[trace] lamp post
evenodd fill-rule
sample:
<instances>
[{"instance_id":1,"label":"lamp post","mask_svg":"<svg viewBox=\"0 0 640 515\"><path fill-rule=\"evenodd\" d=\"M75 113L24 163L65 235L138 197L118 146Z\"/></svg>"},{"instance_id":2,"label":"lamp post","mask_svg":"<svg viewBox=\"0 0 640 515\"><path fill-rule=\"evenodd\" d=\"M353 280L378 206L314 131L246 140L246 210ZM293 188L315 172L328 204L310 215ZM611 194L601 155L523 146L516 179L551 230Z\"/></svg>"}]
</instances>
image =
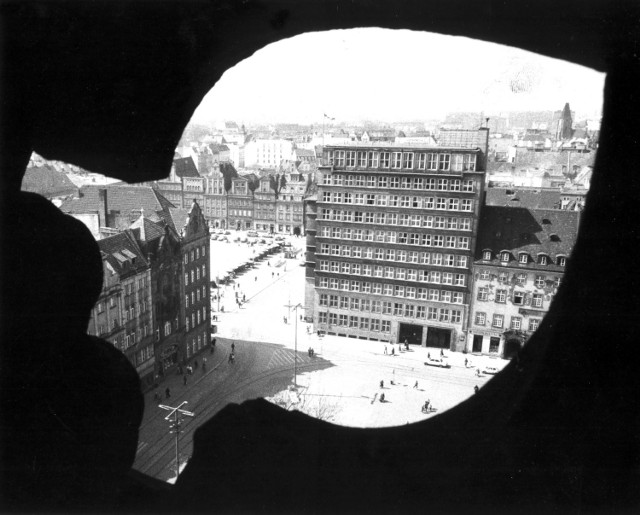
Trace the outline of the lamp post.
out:
<instances>
[{"instance_id":1,"label":"lamp post","mask_svg":"<svg viewBox=\"0 0 640 515\"><path fill-rule=\"evenodd\" d=\"M295 305L288 304L287 306L289 310L294 309L295 311L295 323L294 328L295 326L294 345L294 389L297 388L297 336L298 308L303 308L303 306L299 303Z\"/></svg>"},{"instance_id":2,"label":"lamp post","mask_svg":"<svg viewBox=\"0 0 640 515\"><path fill-rule=\"evenodd\" d=\"M159 404L159 408L166 410L170 412L165 418L165 420L170 420L173 415L173 420L171 426L171 430L175 435L175 445L176 467L176 480L177 480L180 472L179 451L179 435L181 431L180 427L182 420L182 416L194 417L195 413L180 409L183 405L187 404L187 401L183 401L179 406L175 407Z\"/></svg>"}]
</instances>

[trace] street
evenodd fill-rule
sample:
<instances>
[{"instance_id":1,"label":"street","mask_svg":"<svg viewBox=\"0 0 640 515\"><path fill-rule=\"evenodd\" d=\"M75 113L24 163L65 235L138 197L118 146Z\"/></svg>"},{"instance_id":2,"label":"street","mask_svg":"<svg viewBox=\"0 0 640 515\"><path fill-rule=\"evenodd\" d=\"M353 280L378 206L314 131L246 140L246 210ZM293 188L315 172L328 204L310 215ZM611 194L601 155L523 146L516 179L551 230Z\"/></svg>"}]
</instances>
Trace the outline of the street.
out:
<instances>
[{"instance_id":1,"label":"street","mask_svg":"<svg viewBox=\"0 0 640 515\"><path fill-rule=\"evenodd\" d=\"M450 409L473 394L475 386L482 387L492 376L476 375L488 362L501 369L505 362L486 357L446 353L452 368L444 369L424 365L428 354L436 350L413 346L407 351L385 343L332 336L319 337L303 319L304 273L301 259L284 259L283 254L276 254L221 288L223 312L216 312L217 301L212 301L217 344L213 354L208 350L196 358L199 364L184 382L182 374L167 378L160 388L161 401L154 400L153 393L147 394L144 420L140 430L138 453L134 467L144 473L166 480L175 476L175 435L170 433L170 421L166 420L167 412L157 407L159 403L175 406L186 400L185 409L195 413L195 418L185 418L180 437L181 464L190 456L194 430L228 404L263 397L288 409L296 409L337 424L359 427L382 427L416 422ZM244 244L212 242L210 254L213 260L218 253L228 252L228 245ZM421 408L428 399L436 411L423 413ZM231 364L228 359L232 342L235 346L235 361ZM296 372L295 382L298 387L294 396L288 393ZM302 246L305 239L291 238L292 244ZM236 296L246 301L240 307L235 301ZM206 372L202 367L203 358L208 359ZM168 386L171 397L167 399L164 391ZM313 348L315 356L309 356L309 348Z\"/></svg>"}]
</instances>

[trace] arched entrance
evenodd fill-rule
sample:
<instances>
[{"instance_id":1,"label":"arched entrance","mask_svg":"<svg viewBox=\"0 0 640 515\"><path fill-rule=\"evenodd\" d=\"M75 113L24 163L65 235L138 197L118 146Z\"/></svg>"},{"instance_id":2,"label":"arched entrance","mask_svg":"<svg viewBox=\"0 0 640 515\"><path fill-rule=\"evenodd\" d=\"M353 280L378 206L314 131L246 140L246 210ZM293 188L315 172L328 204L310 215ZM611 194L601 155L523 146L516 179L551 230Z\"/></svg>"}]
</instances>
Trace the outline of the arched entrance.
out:
<instances>
[{"instance_id":1,"label":"arched entrance","mask_svg":"<svg viewBox=\"0 0 640 515\"><path fill-rule=\"evenodd\" d=\"M301 234L301 230L299 226L295 226L293 229L293 235L296 236L300 236Z\"/></svg>"},{"instance_id":2,"label":"arched entrance","mask_svg":"<svg viewBox=\"0 0 640 515\"><path fill-rule=\"evenodd\" d=\"M504 359L510 359L514 357L521 349L523 345L522 339L517 337L509 337L505 342L503 355Z\"/></svg>"}]
</instances>

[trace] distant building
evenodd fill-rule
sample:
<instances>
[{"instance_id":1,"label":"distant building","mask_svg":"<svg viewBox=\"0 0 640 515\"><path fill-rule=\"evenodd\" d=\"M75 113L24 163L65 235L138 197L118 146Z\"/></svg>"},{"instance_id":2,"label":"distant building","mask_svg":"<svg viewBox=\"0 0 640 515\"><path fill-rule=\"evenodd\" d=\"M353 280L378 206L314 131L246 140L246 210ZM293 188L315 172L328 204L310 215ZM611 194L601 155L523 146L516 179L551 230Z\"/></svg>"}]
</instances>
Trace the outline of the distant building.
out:
<instances>
[{"instance_id":1,"label":"distant building","mask_svg":"<svg viewBox=\"0 0 640 515\"><path fill-rule=\"evenodd\" d=\"M255 167L271 168L274 169L281 165L282 161L290 161L295 160L293 141L283 139L256 139L246 143L244 149L244 164L246 168Z\"/></svg>"},{"instance_id":2,"label":"distant building","mask_svg":"<svg viewBox=\"0 0 640 515\"><path fill-rule=\"evenodd\" d=\"M570 255L577 237L580 213L573 211L534 209L519 207L485 206L482 213L473 269L473 285L466 343L466 350L473 353L493 355L511 359L538 327L542 319L547 312L563 276Z\"/></svg>"}]
</instances>

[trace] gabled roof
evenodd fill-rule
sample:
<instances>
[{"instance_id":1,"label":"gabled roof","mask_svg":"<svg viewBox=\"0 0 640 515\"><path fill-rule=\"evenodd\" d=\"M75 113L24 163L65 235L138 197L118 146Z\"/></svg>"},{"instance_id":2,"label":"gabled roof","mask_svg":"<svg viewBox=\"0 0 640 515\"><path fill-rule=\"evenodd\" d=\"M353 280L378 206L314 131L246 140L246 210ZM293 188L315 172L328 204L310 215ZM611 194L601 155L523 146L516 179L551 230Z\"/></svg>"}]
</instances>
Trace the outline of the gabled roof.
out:
<instances>
[{"instance_id":1,"label":"gabled roof","mask_svg":"<svg viewBox=\"0 0 640 515\"><path fill-rule=\"evenodd\" d=\"M119 211L121 215L139 215L141 210L145 216L153 220L156 216L167 223L172 224L169 211L174 205L169 201L157 190L149 186L133 186L122 182L117 185L101 186L85 186L80 189L79 197L66 200L59 208L64 212L70 214L78 214L95 213L100 210L99 190L107 189L107 211Z\"/></svg>"},{"instance_id":2,"label":"gabled roof","mask_svg":"<svg viewBox=\"0 0 640 515\"><path fill-rule=\"evenodd\" d=\"M151 241L164 235L164 228L162 224L152 220L142 215L137 220L130 225L130 229L139 229L140 239L143 241Z\"/></svg>"},{"instance_id":3,"label":"gabled roof","mask_svg":"<svg viewBox=\"0 0 640 515\"><path fill-rule=\"evenodd\" d=\"M103 257L116 272L122 275L136 274L148 268L148 264L140 248L137 243L132 231L127 230L97 241L99 247Z\"/></svg>"},{"instance_id":4,"label":"gabled roof","mask_svg":"<svg viewBox=\"0 0 640 515\"><path fill-rule=\"evenodd\" d=\"M175 172L177 176L182 177L200 177L200 174L199 174L191 156L183 158L174 159Z\"/></svg>"},{"instance_id":5,"label":"gabled roof","mask_svg":"<svg viewBox=\"0 0 640 515\"><path fill-rule=\"evenodd\" d=\"M313 150L301 148L296 148L295 151L296 156L301 157L307 157L314 158L315 154Z\"/></svg>"},{"instance_id":6,"label":"gabled roof","mask_svg":"<svg viewBox=\"0 0 640 515\"><path fill-rule=\"evenodd\" d=\"M558 256L569 256L577 238L579 218L579 211L567 211L495 206L484 206L480 220L476 256L476 260L481 260L483 251L492 250L492 258L497 264L499 260L496 254L505 250L510 251L516 260L521 252L527 253L535 259L539 253L548 255L553 261ZM554 265L544 265L546 269Z\"/></svg>"},{"instance_id":7,"label":"gabled roof","mask_svg":"<svg viewBox=\"0 0 640 515\"><path fill-rule=\"evenodd\" d=\"M500 206L519 207L531 209L560 209L561 199L560 190L556 189L528 188L497 188L491 187L486 189L486 195L485 204L488 206Z\"/></svg>"},{"instance_id":8,"label":"gabled roof","mask_svg":"<svg viewBox=\"0 0 640 515\"><path fill-rule=\"evenodd\" d=\"M212 153L218 153L222 152L229 151L229 147L226 144L212 143L208 145L208 146Z\"/></svg>"},{"instance_id":9,"label":"gabled roof","mask_svg":"<svg viewBox=\"0 0 640 515\"><path fill-rule=\"evenodd\" d=\"M77 189L76 185L63 173L48 164L38 167L30 166L26 169L22 184L22 190L39 194L46 197L69 195L75 193Z\"/></svg>"}]
</instances>

